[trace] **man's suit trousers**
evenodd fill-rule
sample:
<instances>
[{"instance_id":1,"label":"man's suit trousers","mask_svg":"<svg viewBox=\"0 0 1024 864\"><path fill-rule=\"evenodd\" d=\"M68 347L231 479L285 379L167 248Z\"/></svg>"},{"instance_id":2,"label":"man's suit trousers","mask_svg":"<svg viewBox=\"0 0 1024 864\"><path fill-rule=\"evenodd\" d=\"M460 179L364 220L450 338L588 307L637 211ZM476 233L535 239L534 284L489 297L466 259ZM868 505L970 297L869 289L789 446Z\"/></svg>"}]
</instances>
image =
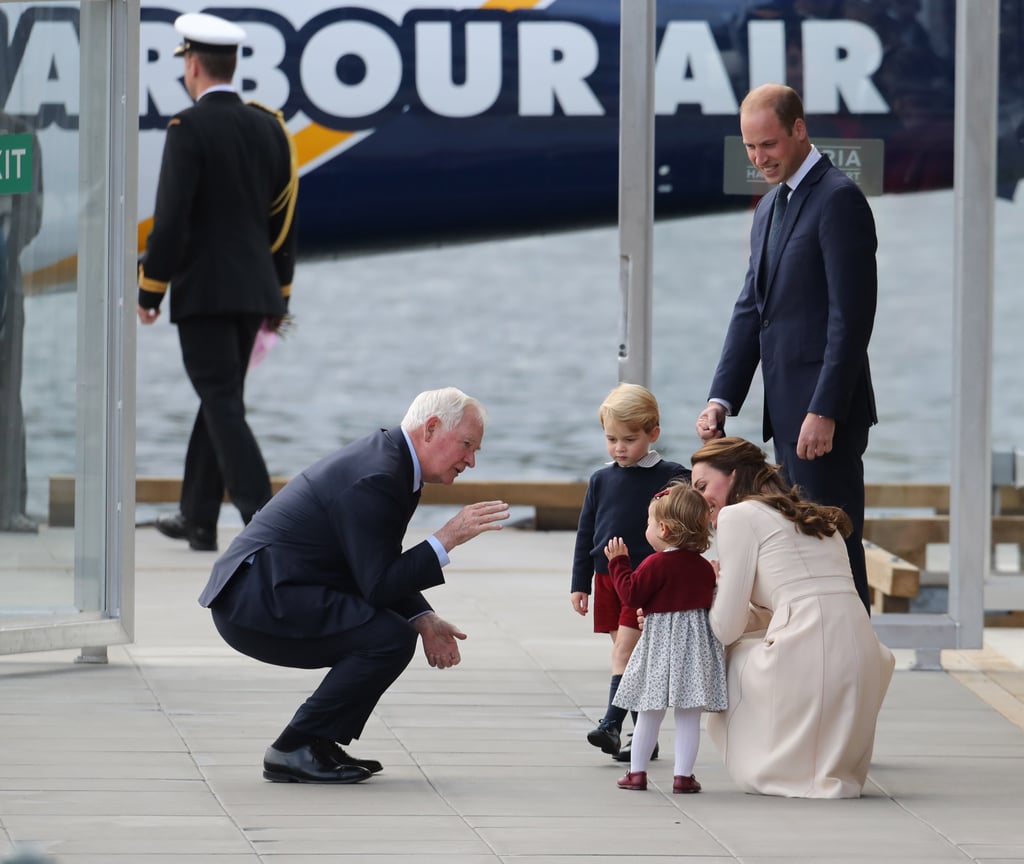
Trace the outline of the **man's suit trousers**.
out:
<instances>
[{"instance_id":1,"label":"man's suit trousers","mask_svg":"<svg viewBox=\"0 0 1024 864\"><path fill-rule=\"evenodd\" d=\"M347 744L359 737L374 708L383 694L407 667L414 654L418 634L414 627L401 616L384 608L362 626L330 635L305 639L282 638L235 625L218 611L223 594L211 606L214 623L224 640L239 652L265 663L294 668L329 668L328 673L315 691L295 713L289 726L313 736ZM323 590L311 588L311 596Z\"/></svg>"}]
</instances>

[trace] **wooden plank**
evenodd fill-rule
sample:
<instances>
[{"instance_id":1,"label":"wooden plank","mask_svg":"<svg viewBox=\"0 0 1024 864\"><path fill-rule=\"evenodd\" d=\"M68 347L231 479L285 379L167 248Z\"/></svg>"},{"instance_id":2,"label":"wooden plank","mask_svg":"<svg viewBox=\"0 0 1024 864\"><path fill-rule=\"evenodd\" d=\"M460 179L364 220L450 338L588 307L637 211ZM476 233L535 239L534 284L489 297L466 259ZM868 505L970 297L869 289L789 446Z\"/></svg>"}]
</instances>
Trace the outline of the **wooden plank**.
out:
<instances>
[{"instance_id":1,"label":"wooden plank","mask_svg":"<svg viewBox=\"0 0 1024 864\"><path fill-rule=\"evenodd\" d=\"M939 513L948 513L950 505L949 485L945 484L911 483L870 483L865 485L865 502L867 508L888 509L907 509L911 508L932 509ZM1003 515L1024 515L1024 489L1011 486L1001 486L996 491L999 512Z\"/></svg>"},{"instance_id":2,"label":"wooden plank","mask_svg":"<svg viewBox=\"0 0 1024 864\"><path fill-rule=\"evenodd\" d=\"M520 482L498 481L459 481L449 485L429 484L424 486L420 503L434 505L459 505L490 500L502 500L513 505L574 509L578 512L582 506L587 486L585 481L524 481Z\"/></svg>"},{"instance_id":3,"label":"wooden plank","mask_svg":"<svg viewBox=\"0 0 1024 864\"><path fill-rule=\"evenodd\" d=\"M986 612L984 619L984 627L1005 627L1020 628L1024 627L1024 611L1016 610L1010 610L1001 612Z\"/></svg>"},{"instance_id":4,"label":"wooden plank","mask_svg":"<svg viewBox=\"0 0 1024 864\"><path fill-rule=\"evenodd\" d=\"M1003 515L1024 515L1024 487L1020 488L1006 486L998 487L998 494L999 512Z\"/></svg>"},{"instance_id":5,"label":"wooden plank","mask_svg":"<svg viewBox=\"0 0 1024 864\"><path fill-rule=\"evenodd\" d=\"M172 503L180 500L181 492L181 479L169 477L140 477L136 477L136 503ZM271 480L272 491L275 495L287 482L290 478L275 475ZM225 494L224 502L230 501L229 496ZM73 489L73 478L66 478L72 481ZM53 487L51 479L51 492Z\"/></svg>"},{"instance_id":6,"label":"wooden plank","mask_svg":"<svg viewBox=\"0 0 1024 864\"><path fill-rule=\"evenodd\" d=\"M57 475L50 477L49 486L48 524L55 527L74 526L75 493L75 481L72 475Z\"/></svg>"},{"instance_id":7,"label":"wooden plank","mask_svg":"<svg viewBox=\"0 0 1024 864\"><path fill-rule=\"evenodd\" d=\"M483 481L461 480L451 485L427 484L422 499L423 504L459 506L477 501L502 499L512 504L537 507L537 527L543 530L575 530L587 485L586 481ZM914 566L924 568L925 545L948 542L948 515L868 517L865 521L865 538ZM874 484L869 487L869 506L941 508L948 500L948 487L937 484ZM50 478L49 525L73 525L74 507L74 478L69 475L55 475ZM181 479L172 477L137 477L135 499L139 503L173 503L180 499ZM1002 515L993 518L993 542L1024 543L1024 516ZM1020 490L1005 489L1005 514L1020 505L1024 513L1024 500ZM286 476L271 477L275 494L289 480Z\"/></svg>"},{"instance_id":8,"label":"wooden plank","mask_svg":"<svg viewBox=\"0 0 1024 864\"><path fill-rule=\"evenodd\" d=\"M910 598L900 597L893 597L871 588L870 593L871 609L874 614L884 614L888 613L905 614L910 613Z\"/></svg>"},{"instance_id":9,"label":"wooden plank","mask_svg":"<svg viewBox=\"0 0 1024 864\"><path fill-rule=\"evenodd\" d=\"M48 524L55 527L69 527L74 525L75 487L75 478L71 475L52 475L49 480ZM140 477L136 477L136 503L154 504L159 503L172 503L180 500L182 479L169 477ZM272 493L276 494L288 481L287 477L276 476L271 478ZM225 495L224 501L229 502L229 497Z\"/></svg>"},{"instance_id":10,"label":"wooden plank","mask_svg":"<svg viewBox=\"0 0 1024 864\"><path fill-rule=\"evenodd\" d=\"M867 574L869 586L884 595L894 597L911 598L917 596L920 586L920 571L918 567L882 548L872 543L865 542L865 556L867 567Z\"/></svg>"},{"instance_id":11,"label":"wooden plank","mask_svg":"<svg viewBox=\"0 0 1024 864\"><path fill-rule=\"evenodd\" d=\"M864 538L902 559L921 569L925 568L925 556L927 543L948 543L949 531L949 521L947 516L914 517L893 516L882 518L866 518L864 525Z\"/></svg>"},{"instance_id":12,"label":"wooden plank","mask_svg":"<svg viewBox=\"0 0 1024 864\"><path fill-rule=\"evenodd\" d=\"M426 505L461 505L487 500L503 500L513 505L532 506L536 508L536 527L541 530L576 530L587 485L585 481L459 481L451 485L427 484L420 502ZM55 475L50 478L49 501L49 524L55 526L69 526L74 524L74 477L70 475ZM177 502L181 497L181 478L141 476L136 479L136 502L148 504ZM277 476L270 478L275 495L290 478Z\"/></svg>"},{"instance_id":13,"label":"wooden plank","mask_svg":"<svg viewBox=\"0 0 1024 864\"><path fill-rule=\"evenodd\" d=\"M581 507L586 488L586 481L485 481L461 480L448 486L429 484L424 490L423 502L433 504L463 504L500 498L512 504L561 507ZM902 509L915 508L947 511L949 506L949 487L945 484L894 483L890 484L866 484L866 507L882 509ZM136 500L141 503L156 503L173 502L180 498L180 478L152 476L137 478ZM1008 515L1016 511L1024 512L1024 489L1003 487L998 490L1001 512ZM51 493L66 497L69 490L73 491L73 478L69 475L54 475L51 479ZM275 494L288 481L288 477L276 476L271 478Z\"/></svg>"},{"instance_id":14,"label":"wooden plank","mask_svg":"<svg viewBox=\"0 0 1024 864\"><path fill-rule=\"evenodd\" d=\"M949 512L949 484L906 483L886 484L865 484L865 506L869 508L892 509L922 508Z\"/></svg>"},{"instance_id":15,"label":"wooden plank","mask_svg":"<svg viewBox=\"0 0 1024 864\"><path fill-rule=\"evenodd\" d=\"M926 546L930 543L949 543L949 517L941 515L931 516L893 516L881 518L865 518L864 538L920 568L924 569ZM992 520L992 543L1024 544L1024 516L995 516Z\"/></svg>"}]
</instances>

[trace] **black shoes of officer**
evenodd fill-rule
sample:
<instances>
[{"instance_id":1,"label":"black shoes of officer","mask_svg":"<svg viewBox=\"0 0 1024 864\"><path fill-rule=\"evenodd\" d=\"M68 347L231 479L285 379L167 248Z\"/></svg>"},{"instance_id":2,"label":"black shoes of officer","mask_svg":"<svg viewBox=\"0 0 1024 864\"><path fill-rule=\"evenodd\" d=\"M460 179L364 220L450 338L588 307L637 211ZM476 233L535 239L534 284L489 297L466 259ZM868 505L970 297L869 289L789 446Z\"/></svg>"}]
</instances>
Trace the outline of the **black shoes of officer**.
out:
<instances>
[{"instance_id":1,"label":"black shoes of officer","mask_svg":"<svg viewBox=\"0 0 1024 864\"><path fill-rule=\"evenodd\" d=\"M191 549L198 551L217 551L217 536L215 527L189 526L182 513L177 512L170 515L162 515L157 517L155 526L159 532L172 539L187 539Z\"/></svg>"},{"instance_id":2,"label":"black shoes of officer","mask_svg":"<svg viewBox=\"0 0 1024 864\"><path fill-rule=\"evenodd\" d=\"M598 727L588 733L587 738L589 743L614 757L620 751L620 729L603 718L599 722Z\"/></svg>"},{"instance_id":3,"label":"black shoes of officer","mask_svg":"<svg viewBox=\"0 0 1024 864\"><path fill-rule=\"evenodd\" d=\"M631 759L631 743L620 750L617 754L612 757L614 761L628 763ZM657 742L656 742L650 758L652 760L658 759L659 755L659 747Z\"/></svg>"},{"instance_id":4,"label":"black shoes of officer","mask_svg":"<svg viewBox=\"0 0 1024 864\"><path fill-rule=\"evenodd\" d=\"M352 764L339 764L334 757L334 748L331 744L317 741L289 752L283 752L270 745L265 752L262 777L273 782L286 782L340 784L358 783L369 778L372 774L367 768Z\"/></svg>"},{"instance_id":5,"label":"black shoes of officer","mask_svg":"<svg viewBox=\"0 0 1024 864\"><path fill-rule=\"evenodd\" d=\"M349 754L336 742L327 742L330 748L330 754L334 761L341 765L355 766L364 768L372 774L382 771L383 767L381 763L377 760L369 759L359 759L354 757Z\"/></svg>"}]
</instances>

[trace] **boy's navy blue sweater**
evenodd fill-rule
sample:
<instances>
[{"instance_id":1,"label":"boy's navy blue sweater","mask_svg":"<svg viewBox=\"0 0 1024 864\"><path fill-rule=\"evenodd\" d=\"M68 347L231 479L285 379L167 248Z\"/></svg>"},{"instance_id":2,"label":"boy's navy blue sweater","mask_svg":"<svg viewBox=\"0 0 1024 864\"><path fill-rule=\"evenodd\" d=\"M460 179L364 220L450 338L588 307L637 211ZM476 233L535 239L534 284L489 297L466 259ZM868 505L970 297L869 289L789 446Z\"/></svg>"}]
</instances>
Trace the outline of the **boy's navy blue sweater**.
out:
<instances>
[{"instance_id":1,"label":"boy's navy blue sweater","mask_svg":"<svg viewBox=\"0 0 1024 864\"><path fill-rule=\"evenodd\" d=\"M608 573L608 562L604 554L604 548L610 538L616 536L622 537L628 549L631 563L634 568L653 551L645 537L649 504L654 495L675 479L689 479L690 471L679 463L662 460L649 468L634 466L623 468L614 463L597 470L590 478L578 525L572 575L571 592L592 593L593 573Z\"/></svg>"}]
</instances>

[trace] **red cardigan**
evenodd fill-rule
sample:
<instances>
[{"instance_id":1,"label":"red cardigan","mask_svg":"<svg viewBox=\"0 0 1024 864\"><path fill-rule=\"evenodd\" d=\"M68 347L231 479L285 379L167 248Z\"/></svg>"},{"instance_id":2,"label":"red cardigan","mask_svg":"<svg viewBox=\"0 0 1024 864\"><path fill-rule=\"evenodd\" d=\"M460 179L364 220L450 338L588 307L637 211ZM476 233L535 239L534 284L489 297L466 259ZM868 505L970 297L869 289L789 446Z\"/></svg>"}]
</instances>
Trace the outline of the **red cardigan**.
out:
<instances>
[{"instance_id":1,"label":"red cardigan","mask_svg":"<svg viewBox=\"0 0 1024 864\"><path fill-rule=\"evenodd\" d=\"M678 549L651 554L633 571L628 556L617 556L609 561L609 570L620 598L625 605L644 609L644 613L672 612L711 608L716 582L713 566L697 552Z\"/></svg>"}]
</instances>

